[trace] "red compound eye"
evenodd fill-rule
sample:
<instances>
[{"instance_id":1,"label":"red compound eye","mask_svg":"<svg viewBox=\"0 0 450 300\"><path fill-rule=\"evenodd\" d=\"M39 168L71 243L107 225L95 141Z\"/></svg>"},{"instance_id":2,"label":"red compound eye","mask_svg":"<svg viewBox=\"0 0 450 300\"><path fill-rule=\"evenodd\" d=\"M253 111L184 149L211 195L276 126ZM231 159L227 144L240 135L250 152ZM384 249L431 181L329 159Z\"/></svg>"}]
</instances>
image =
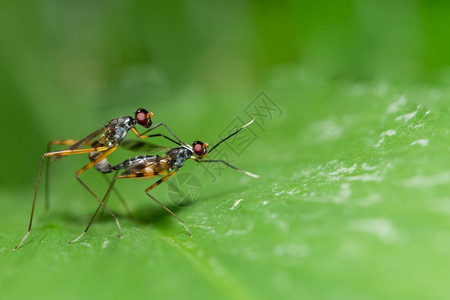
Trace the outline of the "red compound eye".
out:
<instances>
[{"instance_id":1,"label":"red compound eye","mask_svg":"<svg viewBox=\"0 0 450 300\"><path fill-rule=\"evenodd\" d=\"M203 143L199 141L195 141L197 142L194 142L193 146L193 150L196 155L203 155L205 150Z\"/></svg>"},{"instance_id":2,"label":"red compound eye","mask_svg":"<svg viewBox=\"0 0 450 300\"><path fill-rule=\"evenodd\" d=\"M139 124L143 126L148 126L148 124L152 122L150 117L148 111L142 108L141 108L137 110L135 114L135 119L137 122Z\"/></svg>"}]
</instances>

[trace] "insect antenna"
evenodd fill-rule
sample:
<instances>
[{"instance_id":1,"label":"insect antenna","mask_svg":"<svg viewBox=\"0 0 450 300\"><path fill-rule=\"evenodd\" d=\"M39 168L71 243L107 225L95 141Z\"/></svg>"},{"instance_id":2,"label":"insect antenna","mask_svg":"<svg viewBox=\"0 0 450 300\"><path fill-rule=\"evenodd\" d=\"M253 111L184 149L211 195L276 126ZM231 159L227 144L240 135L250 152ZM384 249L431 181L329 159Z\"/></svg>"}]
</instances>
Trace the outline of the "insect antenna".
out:
<instances>
[{"instance_id":1,"label":"insect antenna","mask_svg":"<svg viewBox=\"0 0 450 300\"><path fill-rule=\"evenodd\" d=\"M222 143L238 133L246 127L253 123L255 119L252 119L251 121L244 125L240 128L226 137L220 141L209 150L208 153L212 152L215 148L216 148Z\"/></svg>"},{"instance_id":2,"label":"insect antenna","mask_svg":"<svg viewBox=\"0 0 450 300\"><path fill-rule=\"evenodd\" d=\"M192 158L199 163L222 163L238 172L242 173L248 176L255 178L259 178L259 175L254 174L252 173L238 168L223 160L207 160L203 159L204 156L200 158ZM209 150L208 153L210 153L222 143L238 133L243 129L248 126L255 121L254 120L253 118L251 121L244 125L240 128L226 137L220 141Z\"/></svg>"},{"instance_id":3,"label":"insect antenna","mask_svg":"<svg viewBox=\"0 0 450 300\"><path fill-rule=\"evenodd\" d=\"M210 160L194 159L199 163L222 163L238 172L254 178L259 178L259 175L255 174L252 173L238 168L223 160Z\"/></svg>"}]
</instances>

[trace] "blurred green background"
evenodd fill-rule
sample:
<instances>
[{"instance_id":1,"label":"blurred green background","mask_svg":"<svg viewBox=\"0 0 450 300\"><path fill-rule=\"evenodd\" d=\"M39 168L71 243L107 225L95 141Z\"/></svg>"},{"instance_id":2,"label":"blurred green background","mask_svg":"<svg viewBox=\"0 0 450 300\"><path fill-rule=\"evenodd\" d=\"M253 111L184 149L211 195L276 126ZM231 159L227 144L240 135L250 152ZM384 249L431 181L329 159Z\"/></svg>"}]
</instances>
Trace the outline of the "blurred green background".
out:
<instances>
[{"instance_id":1,"label":"blurred green background","mask_svg":"<svg viewBox=\"0 0 450 300\"><path fill-rule=\"evenodd\" d=\"M0 88L2 119L2 171L0 176L2 220L0 224L2 294L9 297L48 298L164 298L169 297L246 299L303 297L312 299L447 298L450 290L446 284L450 269L449 128L450 38L450 5L445 1L208 1L49 1L2 1L0 12ZM183 209L172 207L191 227L194 236L190 239L175 220L149 201L142 190L151 182L126 182L119 188L140 221L136 224L125 217L121 206L111 200L111 205L120 215L127 238L118 240L112 220L101 217L82 242L67 248L65 243L79 234L94 208L94 203L73 178L74 171L88 161L81 156L55 163L52 181L52 210L46 217L41 216L43 197L39 198L36 226L24 248L14 253L10 250L24 234L40 156L51 139L82 138L115 117L132 114L140 106L155 112L155 120L167 123L183 140L214 140L234 118L249 119L244 110L262 90L284 112L269 119L264 129L252 124L257 139L232 163L261 175L256 182L228 170L213 182L192 164L185 169L197 175L203 183L202 201ZM106 185L93 170L82 175L101 194ZM110 159L115 163L133 154L119 150ZM155 194L165 203L167 194L163 188ZM238 199L244 199L236 209L231 209Z\"/></svg>"},{"instance_id":2,"label":"blurred green background","mask_svg":"<svg viewBox=\"0 0 450 300\"><path fill-rule=\"evenodd\" d=\"M172 123L188 108L192 112L203 109L194 103L188 104L180 95L193 89L204 94L214 91L211 102L226 98L229 92L242 93L244 104L266 87L267 80L275 73L286 68L297 68L308 75L331 80L397 80L410 82L442 80L441 74L448 75L450 44L447 34L450 8L445 1L314 1L229 1L223 3L171 1L162 5L152 1L87 1L80 3L65 1L7 1L3 1L0 16L0 70L2 105L5 123L15 125L1 133L5 142L2 156L22 157L5 161L6 172L2 172L1 183L6 186L21 185L34 174L22 173L22 169L36 162L35 157L43 151L42 145L49 139L80 137L115 116L132 113L136 106L142 105L154 110L159 119Z\"/></svg>"}]
</instances>

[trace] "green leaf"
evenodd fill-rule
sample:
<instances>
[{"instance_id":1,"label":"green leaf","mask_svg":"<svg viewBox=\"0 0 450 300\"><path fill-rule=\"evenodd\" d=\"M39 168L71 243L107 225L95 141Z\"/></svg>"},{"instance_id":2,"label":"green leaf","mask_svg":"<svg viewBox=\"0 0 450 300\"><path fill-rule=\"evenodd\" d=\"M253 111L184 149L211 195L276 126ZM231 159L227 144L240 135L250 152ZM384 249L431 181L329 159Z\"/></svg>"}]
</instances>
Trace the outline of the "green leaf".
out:
<instances>
[{"instance_id":1,"label":"green leaf","mask_svg":"<svg viewBox=\"0 0 450 300\"><path fill-rule=\"evenodd\" d=\"M42 214L44 192L41 186L34 228L26 243L16 252L10 250L25 233L34 185L31 181L23 191L2 191L1 211L5 212L0 224L2 229L0 256L2 295L6 298L78 299L99 296L103 298L217 298L221 299L326 298L445 298L450 291L446 283L450 273L449 255L450 251L450 184L448 87L439 86L409 86L392 83L338 83L304 80L287 73L277 81L269 82L265 91L283 112L266 119L263 127L252 124L250 133L258 136L237 156L233 151L241 144L223 145L222 150L237 166L260 175L258 180L227 169L214 173L215 179L190 160L177 176L191 174L200 181L201 196L182 202L170 200L166 184L156 188L154 195L185 220L194 236L189 236L178 221L153 202L143 191L155 180L130 180L117 183L117 188L127 201L135 220L128 218L125 210L114 195L108 204L118 215L126 237L120 240L115 222L103 212L80 242L70 246L65 245L83 230L95 208L96 204L71 176L84 162L84 157L55 163L52 170L51 209L48 215ZM250 118L244 110L253 98L247 95L229 96L225 115L207 103L208 95L194 92L167 105L168 110L180 115L181 100L199 109L184 118L175 117L166 121L182 137L212 141L237 117L245 121ZM100 196L106 189L106 184L94 170L81 175ZM133 154L118 151L110 158L117 161ZM194 120L207 120L207 126Z\"/></svg>"}]
</instances>

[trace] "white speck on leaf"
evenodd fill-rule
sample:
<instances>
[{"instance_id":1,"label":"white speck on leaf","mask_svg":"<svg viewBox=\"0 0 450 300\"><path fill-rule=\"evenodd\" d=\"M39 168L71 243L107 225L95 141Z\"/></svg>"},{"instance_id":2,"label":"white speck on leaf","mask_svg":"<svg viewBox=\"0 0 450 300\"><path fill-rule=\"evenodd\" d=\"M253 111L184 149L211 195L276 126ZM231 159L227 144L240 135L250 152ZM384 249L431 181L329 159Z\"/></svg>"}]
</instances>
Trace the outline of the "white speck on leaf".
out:
<instances>
[{"instance_id":1,"label":"white speck on leaf","mask_svg":"<svg viewBox=\"0 0 450 300\"><path fill-rule=\"evenodd\" d=\"M294 188L286 193L289 195L292 195L300 193L300 190L298 188Z\"/></svg>"},{"instance_id":2,"label":"white speck on leaf","mask_svg":"<svg viewBox=\"0 0 450 300\"><path fill-rule=\"evenodd\" d=\"M347 177L347 180L350 181L354 181L371 182L379 182L383 180L383 178L382 177L375 174L364 174L360 175Z\"/></svg>"},{"instance_id":3,"label":"white speck on leaf","mask_svg":"<svg viewBox=\"0 0 450 300\"><path fill-rule=\"evenodd\" d=\"M278 197L279 196L285 193L285 191L280 191L275 193L274 192L274 196Z\"/></svg>"},{"instance_id":4,"label":"white speck on leaf","mask_svg":"<svg viewBox=\"0 0 450 300\"><path fill-rule=\"evenodd\" d=\"M416 115L418 111L417 109L416 111L406 114L399 116L394 119L397 121L402 121L407 122L416 116Z\"/></svg>"},{"instance_id":5,"label":"white speck on leaf","mask_svg":"<svg viewBox=\"0 0 450 300\"><path fill-rule=\"evenodd\" d=\"M375 147L377 147L381 146L382 143L384 143L386 135L387 136L393 136L397 134L396 130L391 129L381 133L379 141L375 144Z\"/></svg>"},{"instance_id":6,"label":"white speck on leaf","mask_svg":"<svg viewBox=\"0 0 450 300\"><path fill-rule=\"evenodd\" d=\"M232 229L228 230L225 234L225 236L236 235L246 235L250 233L253 229L254 227L253 223L249 223L248 225L247 223L247 228L243 229L236 230Z\"/></svg>"},{"instance_id":7,"label":"white speck on leaf","mask_svg":"<svg viewBox=\"0 0 450 300\"><path fill-rule=\"evenodd\" d=\"M355 164L348 168L344 167L342 167L338 169L337 170L330 173L329 175L333 176L335 175L346 174L350 174L354 172L357 166L356 162Z\"/></svg>"},{"instance_id":8,"label":"white speck on leaf","mask_svg":"<svg viewBox=\"0 0 450 300\"><path fill-rule=\"evenodd\" d=\"M236 208L241 202L242 200L243 202L243 199L240 199L236 200L236 201L230 209L232 209L232 210Z\"/></svg>"},{"instance_id":9,"label":"white speck on leaf","mask_svg":"<svg viewBox=\"0 0 450 300\"><path fill-rule=\"evenodd\" d=\"M355 164L348 166L341 162L337 162L333 161L333 163L329 162L324 166L317 167L316 170L309 172L308 178L303 180L303 182L308 182L310 180L324 180L328 182L337 182L341 181L353 182L357 181L366 182L382 182L385 174L390 167L390 164L371 166L366 163L362 163L361 165ZM302 197L314 196L314 191L309 191L308 185L304 183L301 189Z\"/></svg>"},{"instance_id":10,"label":"white speck on leaf","mask_svg":"<svg viewBox=\"0 0 450 300\"><path fill-rule=\"evenodd\" d=\"M314 136L316 141L319 142L323 142L328 141L335 140L339 139L342 135L343 131L341 127L340 127L332 120L326 120L322 121L319 121L311 125L311 131Z\"/></svg>"},{"instance_id":11,"label":"white speck on leaf","mask_svg":"<svg viewBox=\"0 0 450 300\"><path fill-rule=\"evenodd\" d=\"M355 231L367 233L375 235L382 241L388 243L394 242L398 239L398 235L397 231L392 224L390 220L384 219L364 219L360 220L353 220L348 223L349 229Z\"/></svg>"},{"instance_id":12,"label":"white speck on leaf","mask_svg":"<svg viewBox=\"0 0 450 300\"><path fill-rule=\"evenodd\" d=\"M424 147L428 146L429 142L429 140L427 139L420 139L418 140L417 140L411 143L410 145L412 146L416 145L420 145L420 146Z\"/></svg>"},{"instance_id":13,"label":"white speck on leaf","mask_svg":"<svg viewBox=\"0 0 450 300\"><path fill-rule=\"evenodd\" d=\"M395 113L399 111L400 107L404 106L407 102L406 98L403 94L402 96L400 96L398 100L390 105L387 109L387 113Z\"/></svg>"},{"instance_id":14,"label":"white speck on leaf","mask_svg":"<svg viewBox=\"0 0 450 300\"><path fill-rule=\"evenodd\" d=\"M384 136L392 136L396 135L396 131L394 130L387 130L389 131L384 132Z\"/></svg>"},{"instance_id":15,"label":"white speck on leaf","mask_svg":"<svg viewBox=\"0 0 450 300\"><path fill-rule=\"evenodd\" d=\"M106 239L102 244L102 249L104 249L109 245L110 241L111 240Z\"/></svg>"},{"instance_id":16,"label":"white speck on leaf","mask_svg":"<svg viewBox=\"0 0 450 300\"><path fill-rule=\"evenodd\" d=\"M300 190L296 187L295 187L290 190L286 190L282 189L277 185L279 184L274 184L274 186L272 189L272 193L277 197L284 194L290 195L299 194L300 192Z\"/></svg>"},{"instance_id":17,"label":"white speck on leaf","mask_svg":"<svg viewBox=\"0 0 450 300\"><path fill-rule=\"evenodd\" d=\"M355 164L350 167L344 167L342 163L340 166L340 167L333 171L327 174L328 180L332 181L336 181L340 180L343 176L347 174L351 174L356 170L357 166L356 162ZM325 175L324 172L320 172L319 175Z\"/></svg>"},{"instance_id":18,"label":"white speck on leaf","mask_svg":"<svg viewBox=\"0 0 450 300\"><path fill-rule=\"evenodd\" d=\"M372 171L377 169L379 167L375 166L369 166L367 163L363 163L361 167L363 169L361 170L368 171Z\"/></svg>"},{"instance_id":19,"label":"white speck on leaf","mask_svg":"<svg viewBox=\"0 0 450 300\"><path fill-rule=\"evenodd\" d=\"M194 227L209 231L210 234L215 234L215 228L210 226L201 225L197 224L193 224L195 225L190 225L190 227Z\"/></svg>"},{"instance_id":20,"label":"white speck on leaf","mask_svg":"<svg viewBox=\"0 0 450 300\"><path fill-rule=\"evenodd\" d=\"M432 187L438 185L442 185L449 184L450 182L450 172L443 172L445 173L436 174L427 176L419 175L403 181L403 185L409 187L421 188L425 188Z\"/></svg>"}]
</instances>

